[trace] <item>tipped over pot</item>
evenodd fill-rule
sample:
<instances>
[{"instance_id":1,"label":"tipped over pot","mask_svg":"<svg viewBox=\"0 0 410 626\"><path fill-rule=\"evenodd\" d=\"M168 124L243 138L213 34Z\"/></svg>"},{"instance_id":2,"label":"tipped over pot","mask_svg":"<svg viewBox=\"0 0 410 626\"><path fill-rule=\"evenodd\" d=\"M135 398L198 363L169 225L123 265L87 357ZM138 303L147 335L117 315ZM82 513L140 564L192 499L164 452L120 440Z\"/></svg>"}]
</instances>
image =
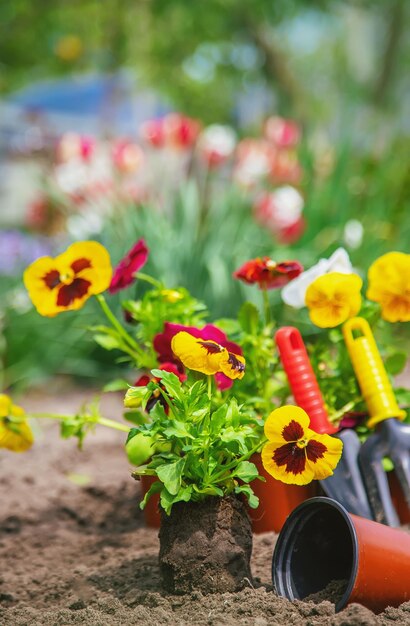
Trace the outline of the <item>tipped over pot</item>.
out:
<instances>
[{"instance_id":1,"label":"tipped over pot","mask_svg":"<svg viewBox=\"0 0 410 626\"><path fill-rule=\"evenodd\" d=\"M388 606L397 606L410 599L410 534L349 513L337 501L324 497L316 497L306 501L296 508L288 518L280 534L274 550L272 569L273 582L278 594L291 600L307 598L313 594L321 593L321 597L325 599L326 591L338 587L338 597L335 602L336 612L353 602L359 603L376 612L380 612Z\"/></svg>"}]
</instances>

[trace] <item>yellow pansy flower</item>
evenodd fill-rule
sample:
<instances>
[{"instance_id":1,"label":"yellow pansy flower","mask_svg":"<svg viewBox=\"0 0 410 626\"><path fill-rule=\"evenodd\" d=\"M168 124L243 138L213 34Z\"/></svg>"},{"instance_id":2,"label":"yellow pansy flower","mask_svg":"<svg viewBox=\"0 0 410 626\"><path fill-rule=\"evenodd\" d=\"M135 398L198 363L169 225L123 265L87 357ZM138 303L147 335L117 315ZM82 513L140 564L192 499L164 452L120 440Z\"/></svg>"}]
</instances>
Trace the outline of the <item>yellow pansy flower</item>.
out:
<instances>
[{"instance_id":1,"label":"yellow pansy flower","mask_svg":"<svg viewBox=\"0 0 410 626\"><path fill-rule=\"evenodd\" d=\"M390 252L378 258L370 267L368 273L369 286L366 294L369 299L379 303L381 307L381 312L382 318L389 322L403 322L410 321L410 254L398 252Z\"/></svg>"},{"instance_id":2,"label":"yellow pansy flower","mask_svg":"<svg viewBox=\"0 0 410 626\"><path fill-rule=\"evenodd\" d=\"M240 355L232 353L215 341L196 338L192 335L182 330L172 338L171 345L172 350L179 360L188 368L208 375L212 375L221 372L232 379L241 378L244 376L245 368L245 359Z\"/></svg>"},{"instance_id":3,"label":"yellow pansy flower","mask_svg":"<svg viewBox=\"0 0 410 626\"><path fill-rule=\"evenodd\" d=\"M38 259L27 268L24 273L24 283L31 299L38 312L43 316L52 317L63 311L80 309L91 295L100 293L107 289L111 281L112 271L109 254L105 248L97 242L91 241L73 243L64 253L54 258L46 256Z\"/></svg>"},{"instance_id":4,"label":"yellow pansy flower","mask_svg":"<svg viewBox=\"0 0 410 626\"><path fill-rule=\"evenodd\" d=\"M261 454L262 462L266 471L276 479L288 484L305 485L316 479L320 480L332 475L335 468L342 454L343 444L341 440L326 434L319 434L309 428L310 421L308 416L304 410L296 406L284 406L273 411L268 417L265 423L265 434L269 441L263 448Z\"/></svg>"},{"instance_id":5,"label":"yellow pansy flower","mask_svg":"<svg viewBox=\"0 0 410 626\"><path fill-rule=\"evenodd\" d=\"M332 272L319 277L310 284L306 292L305 303L309 310L310 318L315 325L321 328L329 328L334 327L344 322L358 313L361 307L361 296L360 292L362 285L362 279L356 274L348 274Z\"/></svg>"},{"instance_id":6,"label":"yellow pansy flower","mask_svg":"<svg viewBox=\"0 0 410 626\"><path fill-rule=\"evenodd\" d=\"M34 439L30 427L24 419L25 413L21 407L14 405L9 397L5 394L0 394L0 448L5 448L11 451L18 452L24 452L32 446Z\"/></svg>"}]
</instances>

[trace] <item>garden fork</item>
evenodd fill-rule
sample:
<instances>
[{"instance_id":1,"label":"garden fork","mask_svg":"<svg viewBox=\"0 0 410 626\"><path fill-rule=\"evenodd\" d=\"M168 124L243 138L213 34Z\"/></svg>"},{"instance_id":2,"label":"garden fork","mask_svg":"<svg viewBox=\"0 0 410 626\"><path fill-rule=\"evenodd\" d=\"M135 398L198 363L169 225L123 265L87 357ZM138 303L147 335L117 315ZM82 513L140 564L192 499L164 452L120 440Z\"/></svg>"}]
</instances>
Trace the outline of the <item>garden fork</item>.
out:
<instances>
[{"instance_id":1,"label":"garden fork","mask_svg":"<svg viewBox=\"0 0 410 626\"><path fill-rule=\"evenodd\" d=\"M363 444L359 453L359 464L375 520L390 526L399 526L400 522L390 494L387 477L382 464L382 459L387 456L392 460L396 474L408 506L410 507L410 424L401 424L407 413L399 408L370 327L365 319L358 317L348 320L343 327L343 334L363 397L367 405L370 417L367 425L371 427L376 426L377 430Z\"/></svg>"},{"instance_id":2,"label":"garden fork","mask_svg":"<svg viewBox=\"0 0 410 626\"><path fill-rule=\"evenodd\" d=\"M278 330L275 337L283 366L288 378L291 390L297 404L306 411L310 419L310 427L316 432L334 435L343 441L342 456L332 475L320 481L322 487L326 495L336 500L341 504L351 513L372 520L372 514L357 462L357 458L361 444L355 431L348 429L337 432L337 428L329 421L327 411L300 332L295 327L283 327Z\"/></svg>"}]
</instances>

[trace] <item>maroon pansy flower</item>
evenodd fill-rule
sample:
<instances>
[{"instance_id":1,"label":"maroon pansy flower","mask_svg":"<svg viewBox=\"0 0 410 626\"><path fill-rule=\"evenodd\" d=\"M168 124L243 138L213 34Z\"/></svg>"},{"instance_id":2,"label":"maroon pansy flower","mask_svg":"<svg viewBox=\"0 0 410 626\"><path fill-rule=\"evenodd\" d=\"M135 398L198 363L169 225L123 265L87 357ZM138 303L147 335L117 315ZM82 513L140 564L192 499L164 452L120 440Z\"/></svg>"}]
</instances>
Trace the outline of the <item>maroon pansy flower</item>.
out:
<instances>
[{"instance_id":1,"label":"maroon pansy flower","mask_svg":"<svg viewBox=\"0 0 410 626\"><path fill-rule=\"evenodd\" d=\"M113 294L127 287L133 283L135 275L145 264L147 260L149 251L145 243L144 239L140 239L119 263L114 270L114 274L109 287L109 292Z\"/></svg>"}]
</instances>

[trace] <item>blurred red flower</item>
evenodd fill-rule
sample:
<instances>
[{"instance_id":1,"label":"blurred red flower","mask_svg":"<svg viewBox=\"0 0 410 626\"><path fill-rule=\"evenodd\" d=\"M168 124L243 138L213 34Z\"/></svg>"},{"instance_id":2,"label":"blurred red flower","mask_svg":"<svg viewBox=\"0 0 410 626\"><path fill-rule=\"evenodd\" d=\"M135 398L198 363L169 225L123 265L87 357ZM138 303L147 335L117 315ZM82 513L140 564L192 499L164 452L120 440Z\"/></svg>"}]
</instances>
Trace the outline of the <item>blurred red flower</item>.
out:
<instances>
[{"instance_id":1,"label":"blurred red flower","mask_svg":"<svg viewBox=\"0 0 410 626\"><path fill-rule=\"evenodd\" d=\"M113 294L127 287L133 283L135 274L144 266L147 260L149 251L145 243L144 239L140 239L119 263L114 270L114 274L109 287L109 292Z\"/></svg>"},{"instance_id":2,"label":"blurred red flower","mask_svg":"<svg viewBox=\"0 0 410 626\"><path fill-rule=\"evenodd\" d=\"M232 274L234 277L248 284L257 284L260 289L274 289L282 287L298 276L303 270L303 266L297 261L286 261L278 263L267 257L253 259L248 261Z\"/></svg>"}]
</instances>

